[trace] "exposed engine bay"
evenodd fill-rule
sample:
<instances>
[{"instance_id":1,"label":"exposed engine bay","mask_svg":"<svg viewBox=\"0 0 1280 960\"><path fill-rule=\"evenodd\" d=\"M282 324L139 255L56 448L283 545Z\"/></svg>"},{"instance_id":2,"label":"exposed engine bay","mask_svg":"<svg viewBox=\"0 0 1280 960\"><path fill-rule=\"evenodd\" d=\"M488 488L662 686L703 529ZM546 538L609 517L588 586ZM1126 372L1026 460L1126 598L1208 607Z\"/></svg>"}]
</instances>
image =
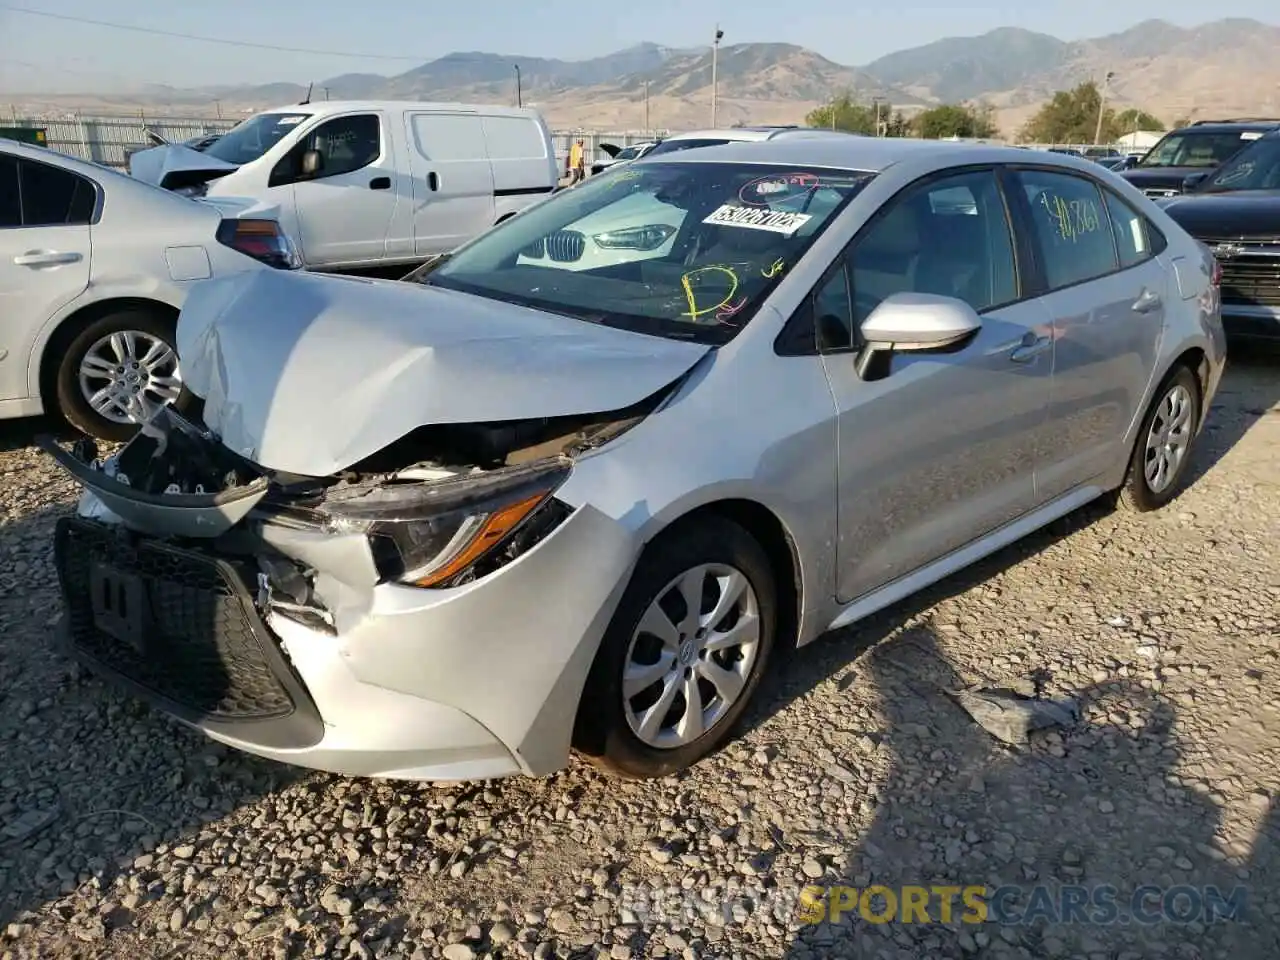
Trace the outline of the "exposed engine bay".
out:
<instances>
[{"instance_id":1,"label":"exposed engine bay","mask_svg":"<svg viewBox=\"0 0 1280 960\"><path fill-rule=\"evenodd\" d=\"M92 440L80 440L68 450L46 437L38 443L84 486L90 496L81 504L81 515L115 526L122 537L151 536L234 563L253 587L261 614L275 613L333 633L344 609L351 615L364 615L377 583L396 583L425 588L457 587L493 573L530 550L569 516L571 509L553 495L572 470L574 458L615 439L661 405L677 385L673 384L628 409L588 415L498 422L423 426L332 477L309 477L268 470L231 451L203 424L199 399L182 414L166 407L120 450L104 458Z\"/></svg>"}]
</instances>

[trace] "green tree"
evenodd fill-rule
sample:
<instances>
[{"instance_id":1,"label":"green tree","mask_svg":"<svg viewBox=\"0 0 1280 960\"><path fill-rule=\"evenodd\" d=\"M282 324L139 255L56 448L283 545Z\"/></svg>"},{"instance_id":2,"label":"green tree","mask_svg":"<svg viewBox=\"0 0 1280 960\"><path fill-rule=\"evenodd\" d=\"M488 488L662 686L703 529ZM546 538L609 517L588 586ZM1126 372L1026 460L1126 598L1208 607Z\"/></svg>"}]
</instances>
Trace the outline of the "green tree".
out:
<instances>
[{"instance_id":1,"label":"green tree","mask_svg":"<svg viewBox=\"0 0 1280 960\"><path fill-rule=\"evenodd\" d=\"M805 118L806 125L810 127L842 130L848 132L870 135L875 134L875 112L873 108L854 101L852 94L844 93L837 97L829 104L811 111Z\"/></svg>"},{"instance_id":2,"label":"green tree","mask_svg":"<svg viewBox=\"0 0 1280 960\"><path fill-rule=\"evenodd\" d=\"M914 129L911 121L900 110L894 112L885 124L885 136L902 138L914 136Z\"/></svg>"},{"instance_id":3,"label":"green tree","mask_svg":"<svg viewBox=\"0 0 1280 960\"><path fill-rule=\"evenodd\" d=\"M1022 132L1022 139L1029 142L1050 143L1093 143L1102 102L1101 95L1096 84L1089 80L1068 91L1058 91L1027 123ZM1104 141L1114 139L1115 112L1109 108L1103 113L1102 132Z\"/></svg>"},{"instance_id":4,"label":"green tree","mask_svg":"<svg viewBox=\"0 0 1280 960\"><path fill-rule=\"evenodd\" d=\"M1139 131L1163 132L1166 128L1162 122L1152 114L1137 108L1127 108L1114 117L1114 132L1120 136Z\"/></svg>"},{"instance_id":5,"label":"green tree","mask_svg":"<svg viewBox=\"0 0 1280 960\"><path fill-rule=\"evenodd\" d=\"M982 139L995 136L997 132L993 121L991 108L985 105L979 106L945 104L922 112L915 119L915 128L921 137L928 139L940 139L953 137Z\"/></svg>"}]
</instances>

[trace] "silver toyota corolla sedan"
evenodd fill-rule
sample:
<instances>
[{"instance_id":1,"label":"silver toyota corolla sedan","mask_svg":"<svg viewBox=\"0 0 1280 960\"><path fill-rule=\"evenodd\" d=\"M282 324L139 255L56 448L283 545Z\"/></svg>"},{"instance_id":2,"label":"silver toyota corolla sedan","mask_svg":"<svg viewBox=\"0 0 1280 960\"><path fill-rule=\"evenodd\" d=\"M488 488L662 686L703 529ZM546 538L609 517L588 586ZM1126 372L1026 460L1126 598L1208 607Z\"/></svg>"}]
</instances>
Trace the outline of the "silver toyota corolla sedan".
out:
<instances>
[{"instance_id":1,"label":"silver toyota corolla sedan","mask_svg":"<svg viewBox=\"0 0 1280 960\"><path fill-rule=\"evenodd\" d=\"M1131 185L1085 159L974 145L851 138L730 145L642 160L532 207L404 283L267 271L200 284L182 312L177 340L190 402L162 413L118 453L102 458L91 443L43 445L86 489L76 516L59 522L56 547L70 649L95 668L220 741L276 760L353 775L446 780L553 773L576 751L624 777L664 776L692 764L726 739L783 645L803 645L901 599L1106 493L1143 512L1164 506L1177 492L1224 365L1217 268L1211 256Z\"/></svg>"}]
</instances>

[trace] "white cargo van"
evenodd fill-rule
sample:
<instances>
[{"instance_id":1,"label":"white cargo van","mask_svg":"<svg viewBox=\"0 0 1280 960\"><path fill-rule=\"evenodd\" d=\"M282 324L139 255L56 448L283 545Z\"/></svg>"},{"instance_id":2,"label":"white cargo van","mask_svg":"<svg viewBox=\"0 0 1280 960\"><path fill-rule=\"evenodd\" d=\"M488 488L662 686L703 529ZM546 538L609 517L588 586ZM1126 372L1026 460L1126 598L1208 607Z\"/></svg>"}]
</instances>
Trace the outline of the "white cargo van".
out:
<instances>
[{"instance_id":1,"label":"white cargo van","mask_svg":"<svg viewBox=\"0 0 1280 960\"><path fill-rule=\"evenodd\" d=\"M551 135L540 115L532 109L436 103L334 101L281 107L255 115L200 149L170 144L132 154L128 164L132 176L191 195L254 197L278 206L283 227L299 247L306 267L320 270L406 264L448 251L556 190L559 177Z\"/></svg>"}]
</instances>

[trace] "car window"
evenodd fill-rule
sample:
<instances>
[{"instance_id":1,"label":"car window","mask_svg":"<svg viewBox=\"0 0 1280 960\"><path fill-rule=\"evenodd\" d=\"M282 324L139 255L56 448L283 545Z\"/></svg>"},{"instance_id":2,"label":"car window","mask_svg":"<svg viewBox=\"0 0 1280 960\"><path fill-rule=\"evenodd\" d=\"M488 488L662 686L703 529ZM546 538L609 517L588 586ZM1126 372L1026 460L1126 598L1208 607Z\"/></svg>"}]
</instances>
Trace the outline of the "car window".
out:
<instances>
[{"instance_id":1,"label":"car window","mask_svg":"<svg viewBox=\"0 0 1280 960\"><path fill-rule=\"evenodd\" d=\"M842 257L837 266L815 291L812 305L815 329L819 350L826 351L850 348L856 340L852 298L845 261Z\"/></svg>"},{"instance_id":2,"label":"car window","mask_svg":"<svg viewBox=\"0 0 1280 960\"><path fill-rule=\"evenodd\" d=\"M1057 289L1107 274L1118 269L1116 249L1109 220L1097 186L1084 178L1047 171L1021 171L1019 175L1030 205L1034 235L1041 252L1046 281L1049 289Z\"/></svg>"},{"instance_id":3,"label":"car window","mask_svg":"<svg viewBox=\"0 0 1280 960\"><path fill-rule=\"evenodd\" d=\"M899 292L925 292L959 298L979 312L1018 299L1016 266L1011 233L1002 194L993 171L979 171L931 180L896 197L858 237L851 258L855 329L884 298Z\"/></svg>"},{"instance_id":4,"label":"car window","mask_svg":"<svg viewBox=\"0 0 1280 960\"><path fill-rule=\"evenodd\" d=\"M92 220L95 200L93 184L78 175L56 167L24 159L19 165L21 184L20 192L24 227L87 224Z\"/></svg>"},{"instance_id":5,"label":"car window","mask_svg":"<svg viewBox=\"0 0 1280 960\"><path fill-rule=\"evenodd\" d=\"M241 165L249 163L261 157L279 142L298 128L299 124L310 119L312 114L304 112L265 113L250 117L206 146L203 153L232 164Z\"/></svg>"},{"instance_id":6,"label":"car window","mask_svg":"<svg viewBox=\"0 0 1280 960\"><path fill-rule=\"evenodd\" d=\"M653 162L646 160L561 192L467 244L425 278L426 283L656 335L724 343L745 325L779 281L800 262L808 247L874 175L869 172L737 163Z\"/></svg>"},{"instance_id":7,"label":"car window","mask_svg":"<svg viewBox=\"0 0 1280 960\"><path fill-rule=\"evenodd\" d=\"M1206 192L1249 191L1263 191L1280 190L1280 136L1274 134L1256 142L1238 154L1212 174L1202 190Z\"/></svg>"},{"instance_id":8,"label":"car window","mask_svg":"<svg viewBox=\"0 0 1280 960\"><path fill-rule=\"evenodd\" d=\"M689 138L687 139L674 139L661 142L651 149L646 156L653 156L690 149L702 147L726 145L735 141L725 138Z\"/></svg>"},{"instance_id":9,"label":"car window","mask_svg":"<svg viewBox=\"0 0 1280 960\"><path fill-rule=\"evenodd\" d=\"M1121 268L1127 268L1146 261L1155 255L1154 229L1145 218L1108 190L1104 190L1103 194L1107 211L1111 221Z\"/></svg>"},{"instance_id":10,"label":"car window","mask_svg":"<svg viewBox=\"0 0 1280 960\"><path fill-rule=\"evenodd\" d=\"M335 118L320 125L305 138L305 150L319 150L324 161L319 177L330 177L352 172L367 166L377 160L381 152L379 117L371 114Z\"/></svg>"},{"instance_id":11,"label":"car window","mask_svg":"<svg viewBox=\"0 0 1280 960\"><path fill-rule=\"evenodd\" d=\"M1252 141L1257 139L1258 134L1247 131L1198 131L1184 131L1171 133L1158 142L1138 164L1138 168L1184 167L1214 167L1224 162Z\"/></svg>"},{"instance_id":12,"label":"car window","mask_svg":"<svg viewBox=\"0 0 1280 960\"><path fill-rule=\"evenodd\" d=\"M18 178L18 164L16 159L10 156L0 155L0 228L21 226L21 210L19 201Z\"/></svg>"}]
</instances>

